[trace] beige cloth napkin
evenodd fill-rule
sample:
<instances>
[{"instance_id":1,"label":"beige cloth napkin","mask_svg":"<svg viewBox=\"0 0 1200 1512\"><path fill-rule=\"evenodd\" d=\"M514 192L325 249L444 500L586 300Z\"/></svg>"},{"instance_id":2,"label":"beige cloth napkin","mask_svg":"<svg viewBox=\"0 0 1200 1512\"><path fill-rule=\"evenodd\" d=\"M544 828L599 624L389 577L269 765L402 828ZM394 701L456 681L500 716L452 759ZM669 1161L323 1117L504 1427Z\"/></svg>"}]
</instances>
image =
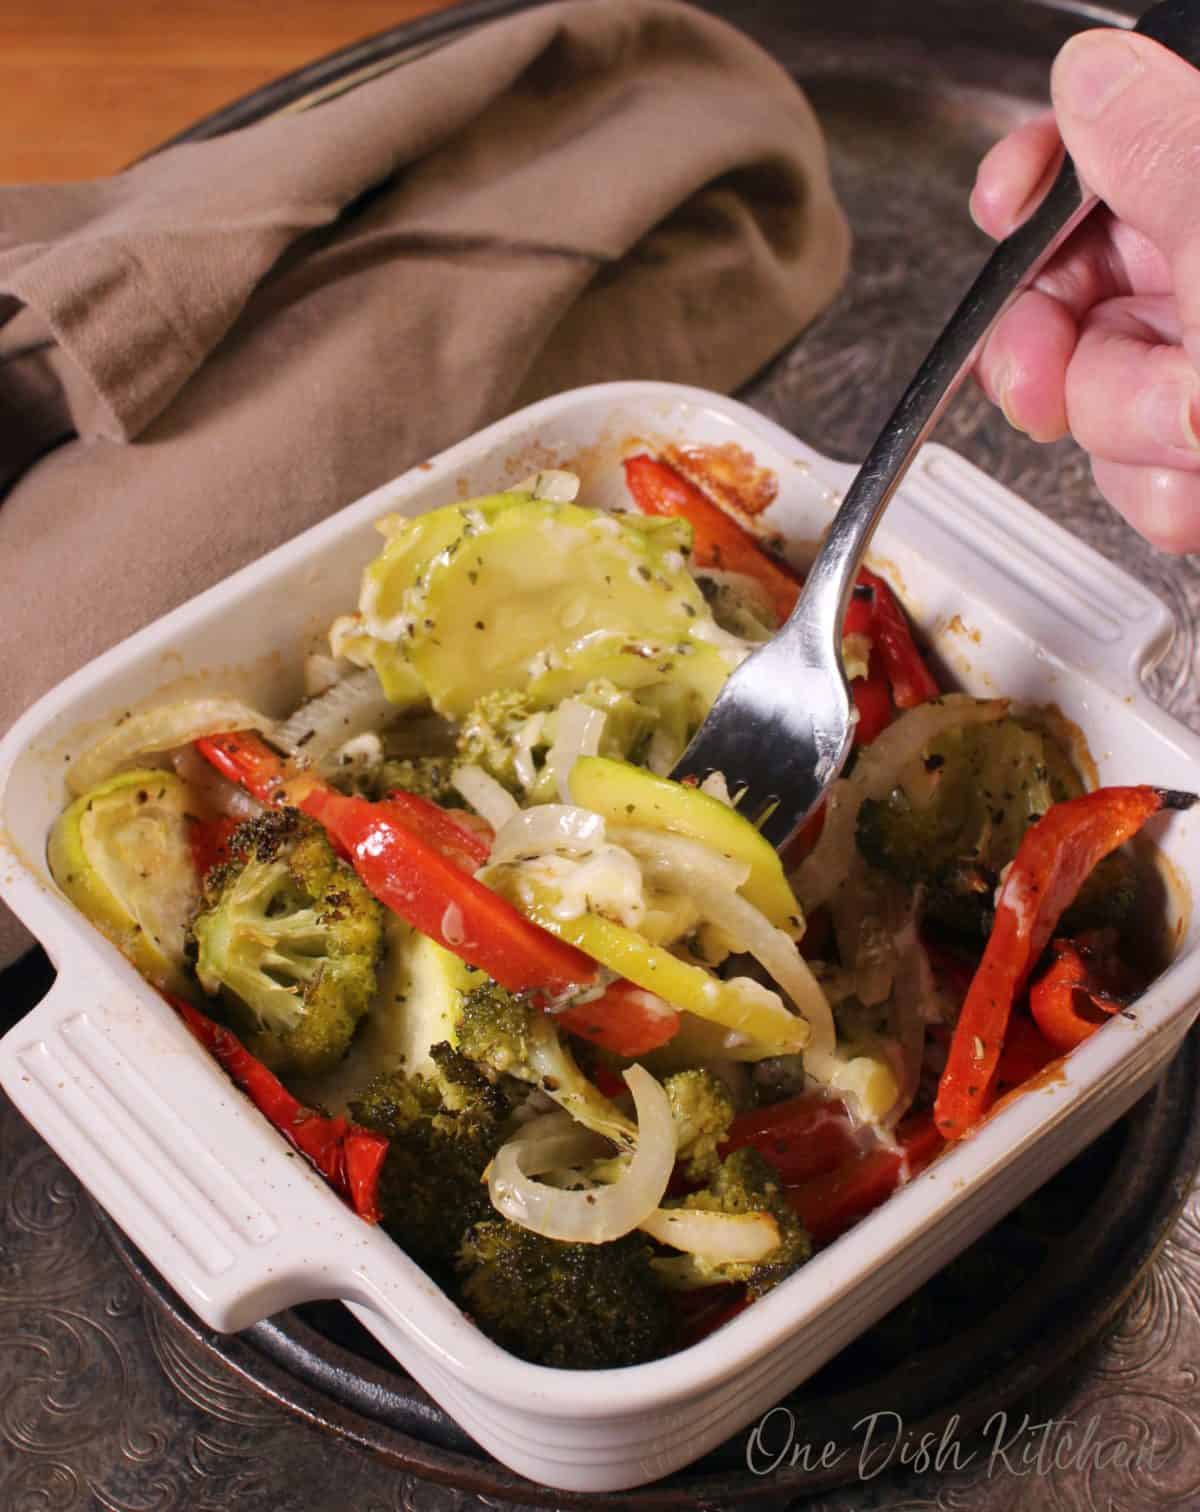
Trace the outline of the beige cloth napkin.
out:
<instances>
[{"instance_id":1,"label":"beige cloth napkin","mask_svg":"<svg viewBox=\"0 0 1200 1512\"><path fill-rule=\"evenodd\" d=\"M178 146L104 182L0 189L0 487L11 484L0 503L0 734L40 694L109 645L383 481L530 400L580 383L630 377L672 379L727 390L746 380L829 301L845 274L849 235L831 189L821 134L808 104L787 75L746 38L718 20L671 0L563 0L484 27L326 103L201 144ZM29 939L0 917L0 965Z\"/></svg>"}]
</instances>

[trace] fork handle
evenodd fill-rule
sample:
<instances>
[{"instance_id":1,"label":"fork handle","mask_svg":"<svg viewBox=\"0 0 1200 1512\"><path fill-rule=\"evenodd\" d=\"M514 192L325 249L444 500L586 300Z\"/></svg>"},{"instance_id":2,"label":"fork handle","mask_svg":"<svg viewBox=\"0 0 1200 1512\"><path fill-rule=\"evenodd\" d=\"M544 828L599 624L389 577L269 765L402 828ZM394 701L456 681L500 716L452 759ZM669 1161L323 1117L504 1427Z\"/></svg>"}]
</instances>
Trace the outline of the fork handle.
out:
<instances>
[{"instance_id":1,"label":"fork handle","mask_svg":"<svg viewBox=\"0 0 1200 1512\"><path fill-rule=\"evenodd\" d=\"M784 630L818 625L835 639L819 650L841 668L841 630L859 563L882 514L912 460L971 367L995 323L1098 202L1084 192L1073 164L1067 156L1052 186L1031 216L995 249L931 349L875 441L835 515L808 576L803 594ZM1162 44L1196 66L1200 66L1200 4L1195 0L1164 0L1142 16L1133 30ZM811 628L802 635L807 644Z\"/></svg>"}]
</instances>

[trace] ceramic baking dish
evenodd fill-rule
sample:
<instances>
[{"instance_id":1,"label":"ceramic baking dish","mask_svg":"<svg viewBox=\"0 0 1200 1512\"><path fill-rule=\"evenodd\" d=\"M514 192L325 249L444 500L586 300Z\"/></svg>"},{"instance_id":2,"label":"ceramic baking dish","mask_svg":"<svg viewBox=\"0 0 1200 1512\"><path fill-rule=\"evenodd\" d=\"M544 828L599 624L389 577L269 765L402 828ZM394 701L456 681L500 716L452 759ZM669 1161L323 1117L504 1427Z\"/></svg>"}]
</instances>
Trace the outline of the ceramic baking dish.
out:
<instances>
[{"instance_id":1,"label":"ceramic baking dish","mask_svg":"<svg viewBox=\"0 0 1200 1512\"><path fill-rule=\"evenodd\" d=\"M767 519L802 551L819 533L852 470L823 458L744 405L693 389L639 382L568 392L514 415L373 493L113 649L42 699L0 744L0 893L43 942L59 973L50 994L0 1042L0 1080L15 1103L189 1305L210 1327L231 1331L304 1300L338 1297L480 1444L511 1468L552 1487L597 1492L637 1486L679 1468L754 1420L1094 1139L1149 1086L1188 1028L1200 1002L1200 948L1186 902L1200 875L1200 809L1154 822L1170 881L1167 915L1177 957L1129 1014L1116 1017L1068 1059L1063 1075L1007 1102L983 1127L776 1290L687 1353L622 1371L561 1372L515 1360L484 1337L384 1234L358 1221L243 1099L133 968L56 892L43 858L48 829L64 801L63 771L72 756L124 710L203 688L238 692L276 714L299 699L301 650L356 598L359 571L379 547L371 522L388 510L409 513L513 483L537 466L571 463L583 476L585 501L614 504L623 496L619 458L640 440L738 441L778 473L781 488ZM1200 740L1149 704L1138 677L1170 641L1171 616L1141 585L945 448L926 446L885 519L871 558L890 576L947 670L968 691L1056 705L1087 732L1102 780L1194 788L1200 780Z\"/></svg>"}]
</instances>

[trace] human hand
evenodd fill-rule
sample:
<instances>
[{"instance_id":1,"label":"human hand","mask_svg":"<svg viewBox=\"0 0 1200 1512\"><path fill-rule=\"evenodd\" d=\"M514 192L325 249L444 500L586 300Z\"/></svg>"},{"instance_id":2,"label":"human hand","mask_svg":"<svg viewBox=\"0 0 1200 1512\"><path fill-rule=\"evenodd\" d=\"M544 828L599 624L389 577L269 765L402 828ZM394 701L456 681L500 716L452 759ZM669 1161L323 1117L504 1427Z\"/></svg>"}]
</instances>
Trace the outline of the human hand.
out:
<instances>
[{"instance_id":1,"label":"human hand","mask_svg":"<svg viewBox=\"0 0 1200 1512\"><path fill-rule=\"evenodd\" d=\"M996 326L977 365L977 378L1013 425L1041 442L1071 434L1089 454L1100 492L1151 542L1171 553L1200 549L1200 72L1155 42L1117 30L1083 32L1064 46L1054 64L1050 86L1055 113L1035 119L1000 141L981 162L970 205L980 227L999 239L1027 216L1057 172L1064 142L1083 180L1103 201Z\"/></svg>"}]
</instances>

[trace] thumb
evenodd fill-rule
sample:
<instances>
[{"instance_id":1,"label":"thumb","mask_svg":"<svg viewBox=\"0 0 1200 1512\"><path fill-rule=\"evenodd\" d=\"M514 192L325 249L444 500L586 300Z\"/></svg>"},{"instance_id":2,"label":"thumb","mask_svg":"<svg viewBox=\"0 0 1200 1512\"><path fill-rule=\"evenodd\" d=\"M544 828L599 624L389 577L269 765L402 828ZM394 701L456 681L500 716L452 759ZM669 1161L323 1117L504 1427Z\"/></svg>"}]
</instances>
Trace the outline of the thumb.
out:
<instances>
[{"instance_id":1,"label":"thumb","mask_svg":"<svg viewBox=\"0 0 1200 1512\"><path fill-rule=\"evenodd\" d=\"M1170 266L1184 343L1193 362L1200 367L1200 195L1196 191L1200 149L1200 73L1176 54L1149 39L1112 28L1081 33L1064 45L1054 64L1050 88L1062 137L1082 179L1120 219L1152 240Z\"/></svg>"}]
</instances>

